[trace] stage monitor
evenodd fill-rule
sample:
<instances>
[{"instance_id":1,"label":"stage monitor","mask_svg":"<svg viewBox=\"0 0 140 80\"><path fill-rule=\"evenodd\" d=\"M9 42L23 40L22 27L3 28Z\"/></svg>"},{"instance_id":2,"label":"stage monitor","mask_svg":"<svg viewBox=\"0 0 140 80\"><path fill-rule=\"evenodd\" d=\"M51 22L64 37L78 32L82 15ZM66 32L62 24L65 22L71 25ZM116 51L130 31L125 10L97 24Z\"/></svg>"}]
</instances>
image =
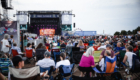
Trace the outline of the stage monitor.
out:
<instances>
[{"instance_id":1,"label":"stage monitor","mask_svg":"<svg viewBox=\"0 0 140 80\"><path fill-rule=\"evenodd\" d=\"M72 23L72 15L71 14L73 13L63 13L62 16L62 25L71 25Z\"/></svg>"},{"instance_id":2,"label":"stage monitor","mask_svg":"<svg viewBox=\"0 0 140 80\"><path fill-rule=\"evenodd\" d=\"M27 25L25 24L21 24L20 26L20 30L27 30Z\"/></svg>"},{"instance_id":3,"label":"stage monitor","mask_svg":"<svg viewBox=\"0 0 140 80\"><path fill-rule=\"evenodd\" d=\"M40 34L41 36L46 35L50 35L51 36L55 35L55 29L40 29Z\"/></svg>"}]
</instances>

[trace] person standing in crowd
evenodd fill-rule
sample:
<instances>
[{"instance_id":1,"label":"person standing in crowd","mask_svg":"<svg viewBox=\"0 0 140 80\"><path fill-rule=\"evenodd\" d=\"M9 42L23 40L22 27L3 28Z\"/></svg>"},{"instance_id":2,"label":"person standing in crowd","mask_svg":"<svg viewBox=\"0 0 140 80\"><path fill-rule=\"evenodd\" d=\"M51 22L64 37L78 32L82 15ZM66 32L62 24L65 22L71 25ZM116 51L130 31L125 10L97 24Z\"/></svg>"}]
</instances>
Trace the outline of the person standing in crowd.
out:
<instances>
[{"instance_id":1,"label":"person standing in crowd","mask_svg":"<svg viewBox=\"0 0 140 80\"><path fill-rule=\"evenodd\" d=\"M26 49L27 45L28 42L27 37L28 36L24 35L23 43L24 47L24 51Z\"/></svg>"},{"instance_id":2,"label":"person standing in crowd","mask_svg":"<svg viewBox=\"0 0 140 80\"><path fill-rule=\"evenodd\" d=\"M49 41L46 41L45 47L46 46L50 46Z\"/></svg>"},{"instance_id":3,"label":"person standing in crowd","mask_svg":"<svg viewBox=\"0 0 140 80\"><path fill-rule=\"evenodd\" d=\"M4 55L9 57L9 47L11 47L9 44L8 39L9 35L7 34L5 34L4 37L5 38L1 40L2 48L1 47L2 55L3 57Z\"/></svg>"},{"instance_id":4,"label":"person standing in crowd","mask_svg":"<svg viewBox=\"0 0 140 80\"><path fill-rule=\"evenodd\" d=\"M44 43L46 43L46 37L44 35L44 39L43 37L44 40Z\"/></svg>"},{"instance_id":5,"label":"person standing in crowd","mask_svg":"<svg viewBox=\"0 0 140 80\"><path fill-rule=\"evenodd\" d=\"M13 37L15 36L11 35L9 41L10 46L11 44L11 49L13 46L14 41Z\"/></svg>"},{"instance_id":6,"label":"person standing in crowd","mask_svg":"<svg viewBox=\"0 0 140 80\"><path fill-rule=\"evenodd\" d=\"M33 41L32 43L32 49L36 50L35 49L35 46Z\"/></svg>"}]
</instances>

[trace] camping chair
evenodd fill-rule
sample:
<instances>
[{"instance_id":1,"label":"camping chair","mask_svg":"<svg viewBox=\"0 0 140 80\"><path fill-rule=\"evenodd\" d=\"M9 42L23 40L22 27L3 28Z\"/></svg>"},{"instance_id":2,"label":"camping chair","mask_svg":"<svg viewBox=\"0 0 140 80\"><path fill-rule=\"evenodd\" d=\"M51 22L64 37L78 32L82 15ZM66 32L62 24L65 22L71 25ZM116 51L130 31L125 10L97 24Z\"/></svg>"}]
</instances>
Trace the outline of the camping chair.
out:
<instances>
[{"instance_id":1,"label":"camping chair","mask_svg":"<svg viewBox=\"0 0 140 80\"><path fill-rule=\"evenodd\" d=\"M17 50L12 49L12 53L13 57L17 55L19 55L17 51Z\"/></svg>"},{"instance_id":2,"label":"camping chair","mask_svg":"<svg viewBox=\"0 0 140 80\"><path fill-rule=\"evenodd\" d=\"M123 61L126 51L125 50L121 50L120 52L120 56L118 57L120 57L118 61L119 71L121 67L121 62Z\"/></svg>"},{"instance_id":3,"label":"camping chair","mask_svg":"<svg viewBox=\"0 0 140 80\"><path fill-rule=\"evenodd\" d=\"M93 46L94 50L97 51L98 51L98 47L100 46Z\"/></svg>"},{"instance_id":4,"label":"camping chair","mask_svg":"<svg viewBox=\"0 0 140 80\"><path fill-rule=\"evenodd\" d=\"M55 63L59 61L60 61L60 53L62 52L53 52L54 56L54 59Z\"/></svg>"},{"instance_id":5,"label":"camping chair","mask_svg":"<svg viewBox=\"0 0 140 80\"><path fill-rule=\"evenodd\" d=\"M61 47L60 50L60 52L65 52L65 47Z\"/></svg>"},{"instance_id":6,"label":"camping chair","mask_svg":"<svg viewBox=\"0 0 140 80\"><path fill-rule=\"evenodd\" d=\"M28 50L26 48L25 52L26 50L26 56L29 63L32 58L35 62L35 60L33 54L33 50L32 49Z\"/></svg>"},{"instance_id":7,"label":"camping chair","mask_svg":"<svg viewBox=\"0 0 140 80\"><path fill-rule=\"evenodd\" d=\"M46 46L46 50L49 50L49 46Z\"/></svg>"},{"instance_id":8,"label":"camping chair","mask_svg":"<svg viewBox=\"0 0 140 80\"><path fill-rule=\"evenodd\" d=\"M100 71L95 67L92 69L98 74L100 74L96 76L101 76L102 77L110 75L116 72L117 72L116 67L116 57L113 58L115 59L111 59L107 57L104 58L104 62L105 68L104 66L104 71L100 72L102 71ZM111 78L111 80L112 80L112 79Z\"/></svg>"},{"instance_id":9,"label":"camping chair","mask_svg":"<svg viewBox=\"0 0 140 80\"><path fill-rule=\"evenodd\" d=\"M72 71L74 67L74 64L72 64L67 66L61 65L59 68L59 72L61 76L61 80L66 80L67 77L68 79L68 76L71 76L73 72Z\"/></svg>"},{"instance_id":10,"label":"camping chair","mask_svg":"<svg viewBox=\"0 0 140 80\"><path fill-rule=\"evenodd\" d=\"M42 73L48 70L49 80L50 78L50 80L54 77L51 76L51 74L53 70L53 66L45 68L40 67L40 72ZM48 78L48 77L44 77L47 78Z\"/></svg>"},{"instance_id":11,"label":"camping chair","mask_svg":"<svg viewBox=\"0 0 140 80\"><path fill-rule=\"evenodd\" d=\"M82 56L84 52L85 51L76 51L72 52L72 54L71 60L73 60L70 62L77 64L79 64Z\"/></svg>"},{"instance_id":12,"label":"camping chair","mask_svg":"<svg viewBox=\"0 0 140 80\"><path fill-rule=\"evenodd\" d=\"M140 69L140 62L136 55L133 55L132 64L132 68L128 71L132 74L130 75L135 75L137 80L137 78L140 79L138 74L140 71L139 67ZM120 63L123 65L127 67L128 67L130 66L126 66L124 63ZM129 73L128 72L128 74L129 74Z\"/></svg>"},{"instance_id":13,"label":"camping chair","mask_svg":"<svg viewBox=\"0 0 140 80\"><path fill-rule=\"evenodd\" d=\"M40 80L40 71L39 66L35 66L35 67L24 69L18 69L10 67L9 66L10 76L11 80Z\"/></svg>"},{"instance_id":14,"label":"camping chair","mask_svg":"<svg viewBox=\"0 0 140 80\"><path fill-rule=\"evenodd\" d=\"M1 72L4 76L8 76L9 68L7 67L13 67L12 61L8 58L0 58L0 74Z\"/></svg>"},{"instance_id":15,"label":"camping chair","mask_svg":"<svg viewBox=\"0 0 140 80\"><path fill-rule=\"evenodd\" d=\"M40 60L44 58L44 54L46 50L44 49L36 49L36 61Z\"/></svg>"},{"instance_id":16,"label":"camping chair","mask_svg":"<svg viewBox=\"0 0 140 80\"><path fill-rule=\"evenodd\" d=\"M81 58L84 53L84 51L74 51L73 53L72 51L72 56L70 60L72 64L73 63L77 64L76 68L77 66L77 69L73 72L77 71Z\"/></svg>"},{"instance_id":17,"label":"camping chair","mask_svg":"<svg viewBox=\"0 0 140 80\"><path fill-rule=\"evenodd\" d=\"M135 55L133 55L133 59L132 62L133 60L132 64L132 68L130 69L131 75L135 75L137 80L137 77L139 80L140 78L138 74L139 72L140 74L140 68L139 70L140 66L140 62L137 56Z\"/></svg>"},{"instance_id":18,"label":"camping chair","mask_svg":"<svg viewBox=\"0 0 140 80\"><path fill-rule=\"evenodd\" d=\"M54 56L53 52L60 52L60 49L52 49L51 52L51 57L54 58Z\"/></svg>"},{"instance_id":19,"label":"camping chair","mask_svg":"<svg viewBox=\"0 0 140 80\"><path fill-rule=\"evenodd\" d=\"M89 44L88 43L84 43L85 48L86 50Z\"/></svg>"},{"instance_id":20,"label":"camping chair","mask_svg":"<svg viewBox=\"0 0 140 80\"><path fill-rule=\"evenodd\" d=\"M72 54L72 46L67 46L65 52L66 50L66 52L70 57Z\"/></svg>"}]
</instances>

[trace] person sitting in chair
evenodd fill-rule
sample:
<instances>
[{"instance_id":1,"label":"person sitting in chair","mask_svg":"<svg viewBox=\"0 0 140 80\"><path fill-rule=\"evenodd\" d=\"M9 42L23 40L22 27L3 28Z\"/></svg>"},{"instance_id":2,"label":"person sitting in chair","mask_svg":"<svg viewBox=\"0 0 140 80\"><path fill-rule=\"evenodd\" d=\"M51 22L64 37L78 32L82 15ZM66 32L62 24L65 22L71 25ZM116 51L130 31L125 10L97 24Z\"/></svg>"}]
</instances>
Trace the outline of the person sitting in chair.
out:
<instances>
[{"instance_id":1,"label":"person sitting in chair","mask_svg":"<svg viewBox=\"0 0 140 80\"><path fill-rule=\"evenodd\" d=\"M105 58L102 58L101 61L99 62L99 67L97 66L97 69L99 69L99 71L104 71L104 65L105 65L105 62L104 61ZM107 50L105 51L105 56L111 59L113 59L116 58L114 56L113 57L111 55L112 54L112 51L111 50ZM100 68L99 68L100 67Z\"/></svg>"},{"instance_id":2,"label":"person sitting in chair","mask_svg":"<svg viewBox=\"0 0 140 80\"><path fill-rule=\"evenodd\" d=\"M62 48L65 48L66 46L64 41L61 42L63 43L59 46Z\"/></svg>"},{"instance_id":3,"label":"person sitting in chair","mask_svg":"<svg viewBox=\"0 0 140 80\"><path fill-rule=\"evenodd\" d=\"M60 53L60 60L62 61L57 62L56 65L56 72L58 72L59 67L62 65L70 65L70 61L66 59L66 54L64 53Z\"/></svg>"},{"instance_id":4,"label":"person sitting in chair","mask_svg":"<svg viewBox=\"0 0 140 80\"><path fill-rule=\"evenodd\" d=\"M114 51L112 50L112 46L109 44L106 45L106 50L104 50L103 50L101 54L100 53L99 61L101 61L102 57L103 59L105 55L105 51L107 50L110 50L111 52L111 57L114 57L115 55Z\"/></svg>"},{"instance_id":5,"label":"person sitting in chair","mask_svg":"<svg viewBox=\"0 0 140 80\"><path fill-rule=\"evenodd\" d=\"M24 54L20 51L22 50L18 47L17 48L17 44L15 43L14 43L12 48L10 49L13 50L17 50L18 54Z\"/></svg>"},{"instance_id":6,"label":"person sitting in chair","mask_svg":"<svg viewBox=\"0 0 140 80\"><path fill-rule=\"evenodd\" d=\"M94 53L94 49L95 48L91 47L87 49L86 53L83 54L79 65L79 69L81 72L83 68L89 71L94 71L91 69L97 65L98 64L95 64L93 55ZM84 73L82 71L80 76L83 77L84 77Z\"/></svg>"},{"instance_id":7,"label":"person sitting in chair","mask_svg":"<svg viewBox=\"0 0 140 80\"><path fill-rule=\"evenodd\" d=\"M77 46L78 47L80 47L80 51L84 50L84 46L85 47L83 42L84 41L80 40Z\"/></svg>"},{"instance_id":8,"label":"person sitting in chair","mask_svg":"<svg viewBox=\"0 0 140 80\"><path fill-rule=\"evenodd\" d=\"M29 44L28 42L26 50L31 50L32 49L33 51L33 56L35 56L35 50L31 48L33 47L32 46L30 42Z\"/></svg>"},{"instance_id":9,"label":"person sitting in chair","mask_svg":"<svg viewBox=\"0 0 140 80\"><path fill-rule=\"evenodd\" d=\"M38 61L36 64L37 65L43 68L45 68L53 66L55 69L55 64L54 60L51 59L51 53L47 51L44 53L44 59Z\"/></svg>"},{"instance_id":10,"label":"person sitting in chair","mask_svg":"<svg viewBox=\"0 0 140 80\"><path fill-rule=\"evenodd\" d=\"M18 56L13 57L12 62L13 62L13 66L18 69L22 69L24 67L24 63L25 59L20 55L16 55ZM10 75L10 71L8 74L8 80L11 80Z\"/></svg>"},{"instance_id":11,"label":"person sitting in chair","mask_svg":"<svg viewBox=\"0 0 140 80\"><path fill-rule=\"evenodd\" d=\"M123 64L124 62L126 66L128 66L126 70L128 69L129 71L132 67L132 59L133 55L137 55L131 51L133 51L133 47L131 46L127 46L125 56L123 60ZM126 68L126 67L125 66L125 68Z\"/></svg>"},{"instance_id":12,"label":"person sitting in chair","mask_svg":"<svg viewBox=\"0 0 140 80\"><path fill-rule=\"evenodd\" d=\"M22 69L24 66L24 62L26 59L19 55L18 55L14 57L13 57L12 61L15 68L20 69ZM11 80L10 75L10 71L8 74L8 80ZM44 76L46 72L43 72L43 73L39 75L42 77ZM45 76L48 77L48 75Z\"/></svg>"}]
</instances>

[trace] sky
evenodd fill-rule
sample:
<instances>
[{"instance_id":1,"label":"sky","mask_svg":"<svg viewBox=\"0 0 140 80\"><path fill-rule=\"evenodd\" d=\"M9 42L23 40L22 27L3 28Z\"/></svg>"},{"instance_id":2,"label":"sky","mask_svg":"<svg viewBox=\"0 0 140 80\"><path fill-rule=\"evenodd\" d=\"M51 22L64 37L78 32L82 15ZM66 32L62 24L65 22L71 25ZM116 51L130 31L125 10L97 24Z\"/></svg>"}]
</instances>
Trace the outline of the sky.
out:
<instances>
[{"instance_id":1,"label":"sky","mask_svg":"<svg viewBox=\"0 0 140 80\"><path fill-rule=\"evenodd\" d=\"M26 10L24 11L33 10L39 10L37 11L46 10L44 11L51 10L61 10L59 11L68 10L72 10L73 14L75 14L75 17L71 18L74 20L71 22L75 23L74 22L76 23L76 28L79 28L83 30L84 31L97 31L97 34L103 34L103 29L105 34L113 34L117 31L126 30L132 30L140 26L140 0L12 0L12 5L14 6L14 10L9 11L9 15L12 19L16 19L12 15L16 13L16 10ZM74 27L73 30L75 29Z\"/></svg>"}]
</instances>

